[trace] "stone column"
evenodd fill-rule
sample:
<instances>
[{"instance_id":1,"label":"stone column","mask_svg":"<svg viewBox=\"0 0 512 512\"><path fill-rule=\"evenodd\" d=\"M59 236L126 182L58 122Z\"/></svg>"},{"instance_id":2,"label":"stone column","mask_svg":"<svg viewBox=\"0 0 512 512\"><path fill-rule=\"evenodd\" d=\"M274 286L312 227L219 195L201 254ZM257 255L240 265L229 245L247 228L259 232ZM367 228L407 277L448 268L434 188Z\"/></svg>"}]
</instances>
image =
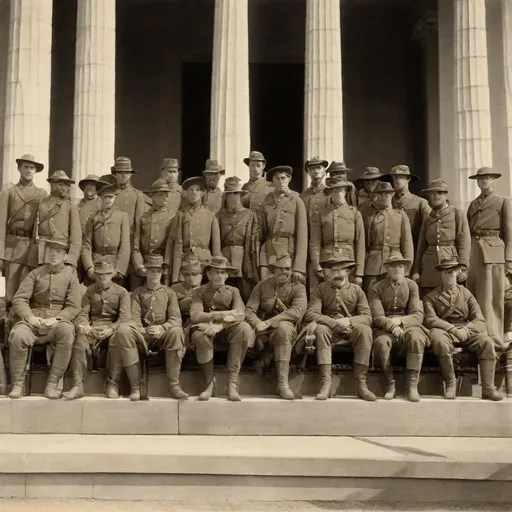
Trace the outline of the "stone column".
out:
<instances>
[{"instance_id":1,"label":"stone column","mask_svg":"<svg viewBox=\"0 0 512 512\"><path fill-rule=\"evenodd\" d=\"M305 86L305 111L304 154L305 160L318 156L330 161L335 159L340 161L344 159L342 85L340 0L307 0L306 25Z\"/></svg>"},{"instance_id":2,"label":"stone column","mask_svg":"<svg viewBox=\"0 0 512 512\"><path fill-rule=\"evenodd\" d=\"M486 13L485 0L455 0L455 59L456 135L455 170L458 176L458 190L461 196L453 198L464 210L478 194L475 180L468 180L468 176L474 173L481 166L492 166L492 154L490 100L487 54Z\"/></svg>"},{"instance_id":3,"label":"stone column","mask_svg":"<svg viewBox=\"0 0 512 512\"><path fill-rule=\"evenodd\" d=\"M504 62L504 73L506 101L506 120L508 143L508 174L510 183L512 184L512 0L503 0L502 5L502 26L503 40ZM512 196L512 185L507 192L503 191L503 195Z\"/></svg>"},{"instance_id":4,"label":"stone column","mask_svg":"<svg viewBox=\"0 0 512 512\"><path fill-rule=\"evenodd\" d=\"M48 174L50 119L52 22L52 0L11 0L7 73L6 82L5 124L4 136L2 184L18 181L15 159L26 153L32 154L45 165L45 171L36 175L35 182L38 186L49 188L46 178Z\"/></svg>"},{"instance_id":5,"label":"stone column","mask_svg":"<svg viewBox=\"0 0 512 512\"><path fill-rule=\"evenodd\" d=\"M210 159L216 159L226 170L226 176L237 176L244 182L248 180L248 169L243 163L243 158L249 154L250 148L249 76L248 35L248 0L215 0L215 7L212 81L211 98Z\"/></svg>"},{"instance_id":6,"label":"stone column","mask_svg":"<svg viewBox=\"0 0 512 512\"><path fill-rule=\"evenodd\" d=\"M73 177L77 182L88 174L93 173L99 175L108 173L114 159L115 131L115 73L116 51L116 0L79 0L77 9L76 53L73 150Z\"/></svg>"}]
</instances>

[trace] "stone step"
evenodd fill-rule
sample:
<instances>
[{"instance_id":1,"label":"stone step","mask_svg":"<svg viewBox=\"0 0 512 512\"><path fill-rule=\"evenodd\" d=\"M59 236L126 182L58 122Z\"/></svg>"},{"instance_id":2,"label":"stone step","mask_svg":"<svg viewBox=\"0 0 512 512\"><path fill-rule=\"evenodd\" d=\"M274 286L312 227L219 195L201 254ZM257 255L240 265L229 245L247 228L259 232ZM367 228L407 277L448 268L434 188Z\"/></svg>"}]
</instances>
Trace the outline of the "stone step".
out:
<instances>
[{"instance_id":1,"label":"stone step","mask_svg":"<svg viewBox=\"0 0 512 512\"><path fill-rule=\"evenodd\" d=\"M41 498L90 498L108 500L168 500L186 502L309 500L332 501L427 502L464 502L484 503L512 501L512 439L389 437L284 437L140 436L40 435L0 435L0 498L20 497Z\"/></svg>"},{"instance_id":2,"label":"stone step","mask_svg":"<svg viewBox=\"0 0 512 512\"><path fill-rule=\"evenodd\" d=\"M114 400L97 397L87 397L77 401L49 400L39 397L25 397L19 400L0 399L0 434L92 434L149 435L276 436L369 436L512 437L512 399L496 403L473 398L461 398L455 401L427 397L417 404L399 398L389 401L365 402L356 398L336 398L323 402L308 398L291 402L270 397L262 398L247 398L240 402L234 403L222 398L213 398L207 402L201 402L194 398L180 402L170 399L154 399L134 403L125 398Z\"/></svg>"}]
</instances>

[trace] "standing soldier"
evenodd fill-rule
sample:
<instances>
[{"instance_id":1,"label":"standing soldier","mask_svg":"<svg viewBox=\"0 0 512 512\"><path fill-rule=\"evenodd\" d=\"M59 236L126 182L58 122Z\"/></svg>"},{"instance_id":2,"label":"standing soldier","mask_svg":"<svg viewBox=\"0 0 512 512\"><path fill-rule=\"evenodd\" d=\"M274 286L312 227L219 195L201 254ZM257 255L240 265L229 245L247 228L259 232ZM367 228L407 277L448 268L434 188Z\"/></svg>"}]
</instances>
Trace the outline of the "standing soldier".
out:
<instances>
[{"instance_id":1,"label":"standing soldier","mask_svg":"<svg viewBox=\"0 0 512 512\"><path fill-rule=\"evenodd\" d=\"M362 216L365 228L366 252L365 266L363 282L363 290L368 295L373 285L385 276L386 271L384 264L392 251L400 251L406 260L413 261L414 250L409 219L403 211L393 209L391 204L394 191L390 184L386 182L381 182L376 189L374 198L375 210L370 210L369 216Z\"/></svg>"},{"instance_id":2,"label":"standing soldier","mask_svg":"<svg viewBox=\"0 0 512 512\"><path fill-rule=\"evenodd\" d=\"M368 215L368 210L373 209L373 200L375 191L382 175L377 167L366 167L363 174L353 182L357 190L358 188L358 208L362 215L365 213Z\"/></svg>"},{"instance_id":3,"label":"standing soldier","mask_svg":"<svg viewBox=\"0 0 512 512\"><path fill-rule=\"evenodd\" d=\"M323 207L318 213L312 216L310 226L310 258L313 269L320 280L324 279L323 270L319 262L339 257L355 261L355 276L354 283L361 286L363 280L365 260L365 239L364 226L361 214L356 208L348 205L346 201L346 194L351 185L339 176L327 179L327 187L323 192L331 198L328 205Z\"/></svg>"},{"instance_id":4,"label":"standing soldier","mask_svg":"<svg viewBox=\"0 0 512 512\"><path fill-rule=\"evenodd\" d=\"M185 205L186 201L184 197L182 188L179 184L179 174L180 170L179 166L178 159L174 158L164 158L161 169L161 178L165 180L170 190L169 195L168 208L172 210L176 213Z\"/></svg>"},{"instance_id":5,"label":"standing soldier","mask_svg":"<svg viewBox=\"0 0 512 512\"><path fill-rule=\"evenodd\" d=\"M406 165L398 165L392 168L391 173L384 175L381 180L391 183L395 193L392 204L393 208L404 211L409 219L411 226L411 230L414 247L417 247L421 227L424 221L430 213L430 207L427 200L409 192L409 182L412 180L419 180L419 177L410 173L410 168Z\"/></svg>"},{"instance_id":6,"label":"standing soldier","mask_svg":"<svg viewBox=\"0 0 512 512\"><path fill-rule=\"evenodd\" d=\"M34 228L34 237L38 245L37 265L44 265L49 263L49 252L46 248L46 241L52 239L60 239L69 246L66 263L76 268L82 243L82 235L80 223L80 218L77 206L70 201L69 196L70 186L75 183L64 171L59 170L47 179L51 186L51 195L40 201Z\"/></svg>"},{"instance_id":7,"label":"standing soldier","mask_svg":"<svg viewBox=\"0 0 512 512\"><path fill-rule=\"evenodd\" d=\"M32 155L26 154L16 160L18 170L20 174L20 178L17 184L3 190L0 194L0 271L5 277L5 297L7 310L9 309L13 298L21 283L31 270L30 254L32 249L32 239L36 215L40 201L47 195L45 191L35 186L33 180L36 172L41 172L44 168L43 164L36 161Z\"/></svg>"},{"instance_id":8,"label":"standing soldier","mask_svg":"<svg viewBox=\"0 0 512 512\"><path fill-rule=\"evenodd\" d=\"M347 191L346 198L347 202L350 206L357 207L358 205L357 191L355 185L348 180L348 173L354 171L346 166L344 162L332 161L330 165L327 170L330 177L334 177L338 176L349 183L349 187Z\"/></svg>"},{"instance_id":9,"label":"standing soldier","mask_svg":"<svg viewBox=\"0 0 512 512\"><path fill-rule=\"evenodd\" d=\"M415 261L413 271L413 278L421 287L423 295L428 293L441 284L439 273L434 270L434 266L439 264L441 260L453 256L457 258L461 267L459 278L465 279L469 265L470 249L470 239L468 222L462 211L449 204L447 183L441 179L436 179L430 183L429 187L423 191L429 194L429 201L432 207L430 214L423 221L416 250Z\"/></svg>"},{"instance_id":10,"label":"standing soldier","mask_svg":"<svg viewBox=\"0 0 512 512\"><path fill-rule=\"evenodd\" d=\"M266 178L265 173L266 160L262 153L258 151L252 151L248 157L242 161L249 167L249 181L242 186L242 190L247 190L248 194L242 197L242 205L254 211L259 211L264 199L269 193L273 191L273 188Z\"/></svg>"},{"instance_id":11,"label":"standing soldier","mask_svg":"<svg viewBox=\"0 0 512 512\"><path fill-rule=\"evenodd\" d=\"M215 213L219 212L222 206L222 191L218 186L220 180L220 176L225 174L225 170L220 166L216 160L209 160L206 161L205 168L203 175L205 182L205 193L203 201L207 208L208 208Z\"/></svg>"},{"instance_id":12,"label":"standing soldier","mask_svg":"<svg viewBox=\"0 0 512 512\"><path fill-rule=\"evenodd\" d=\"M235 177L229 177L225 179L223 207L217 215L220 229L221 249L222 255L226 257L232 266L237 269L241 293L244 300L248 299L252 288L259 280L259 227L257 215L252 211L243 207L240 200L241 196L248 193L241 189L240 180Z\"/></svg>"},{"instance_id":13,"label":"standing soldier","mask_svg":"<svg viewBox=\"0 0 512 512\"><path fill-rule=\"evenodd\" d=\"M482 193L470 203L467 214L471 238L470 264L467 281L467 287L474 295L481 309L486 322L489 335L493 338L497 348L503 349L504 319L504 299L506 287L506 275L512 275L512 204L509 198L497 195L494 189L494 180L502 176L486 166L478 170L470 179L475 179Z\"/></svg>"},{"instance_id":14,"label":"standing soldier","mask_svg":"<svg viewBox=\"0 0 512 512\"><path fill-rule=\"evenodd\" d=\"M87 221L89 217L101 209L101 200L97 194L97 190L108 183L98 181L100 180L99 176L93 174L89 174L83 179L79 181L79 187L83 193L83 197L77 205L79 212L80 221L82 232L84 232Z\"/></svg>"},{"instance_id":15,"label":"standing soldier","mask_svg":"<svg viewBox=\"0 0 512 512\"><path fill-rule=\"evenodd\" d=\"M294 169L288 166L278 166L269 170L268 177L274 183L274 191L268 194L262 204L262 240L265 244L265 254L264 261L260 261L262 280L271 276L266 265L271 256L281 257L288 254L293 258L293 280L305 284L308 237L307 232L307 217L304 203L298 195L289 189L289 184Z\"/></svg>"}]
</instances>

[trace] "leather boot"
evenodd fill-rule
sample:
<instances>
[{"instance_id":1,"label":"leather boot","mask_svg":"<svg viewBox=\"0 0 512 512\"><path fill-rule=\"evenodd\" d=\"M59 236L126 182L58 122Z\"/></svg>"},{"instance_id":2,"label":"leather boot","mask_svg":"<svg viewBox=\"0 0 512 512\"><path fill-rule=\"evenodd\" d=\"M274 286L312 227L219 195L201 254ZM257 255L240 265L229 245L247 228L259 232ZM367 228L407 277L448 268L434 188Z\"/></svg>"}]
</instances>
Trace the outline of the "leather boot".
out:
<instances>
[{"instance_id":1,"label":"leather boot","mask_svg":"<svg viewBox=\"0 0 512 512\"><path fill-rule=\"evenodd\" d=\"M189 395L182 390L180 386L180 382L181 358L180 358L177 350L167 350L165 353L165 363L169 386L169 393L171 398L178 399L186 399Z\"/></svg>"},{"instance_id":2,"label":"leather boot","mask_svg":"<svg viewBox=\"0 0 512 512\"><path fill-rule=\"evenodd\" d=\"M23 391L26 375L29 354L29 350L17 351L11 350L9 357L9 365L12 388L8 398L15 399L20 399L23 395Z\"/></svg>"},{"instance_id":3,"label":"leather boot","mask_svg":"<svg viewBox=\"0 0 512 512\"><path fill-rule=\"evenodd\" d=\"M44 395L46 398L54 400L62 398L62 393L57 387L65 372L65 370L52 365L47 379L47 383L44 391Z\"/></svg>"},{"instance_id":4,"label":"leather boot","mask_svg":"<svg viewBox=\"0 0 512 512\"><path fill-rule=\"evenodd\" d=\"M119 386L121 377L122 369L122 364L119 356L116 349L110 351L109 358L109 366L107 382L106 397L110 399L119 399Z\"/></svg>"},{"instance_id":5,"label":"leather boot","mask_svg":"<svg viewBox=\"0 0 512 512\"><path fill-rule=\"evenodd\" d=\"M289 386L289 361L276 361L277 384L278 386L278 395L282 398L288 400L294 400L295 396Z\"/></svg>"},{"instance_id":6,"label":"leather boot","mask_svg":"<svg viewBox=\"0 0 512 512\"><path fill-rule=\"evenodd\" d=\"M383 366L383 371L387 386L386 392L384 396L384 400L391 400L395 398L396 394L395 382L392 368L390 363L388 359Z\"/></svg>"},{"instance_id":7,"label":"leather boot","mask_svg":"<svg viewBox=\"0 0 512 512\"><path fill-rule=\"evenodd\" d=\"M64 392L62 395L65 400L69 400L78 399L84 397L85 393L83 385L83 377L82 372L73 372L74 386L68 392Z\"/></svg>"},{"instance_id":8,"label":"leather boot","mask_svg":"<svg viewBox=\"0 0 512 512\"><path fill-rule=\"evenodd\" d=\"M125 368L126 373L130 386L130 401L140 401L140 363L138 362L126 367Z\"/></svg>"},{"instance_id":9,"label":"leather boot","mask_svg":"<svg viewBox=\"0 0 512 512\"><path fill-rule=\"evenodd\" d=\"M317 400L327 400L330 396L332 388L332 364L319 364L318 366L321 384L320 390L316 397Z\"/></svg>"},{"instance_id":10,"label":"leather boot","mask_svg":"<svg viewBox=\"0 0 512 512\"><path fill-rule=\"evenodd\" d=\"M354 363L353 367L354 377L357 382L357 396L362 399L366 401L376 401L377 399L374 393L369 390L367 386L367 378L368 366L357 363Z\"/></svg>"},{"instance_id":11,"label":"leather boot","mask_svg":"<svg viewBox=\"0 0 512 512\"><path fill-rule=\"evenodd\" d=\"M419 371L415 370L407 370L406 383L406 397L408 401L415 402L420 402L421 397L418 391L417 387L419 376Z\"/></svg>"},{"instance_id":12,"label":"leather boot","mask_svg":"<svg viewBox=\"0 0 512 512\"><path fill-rule=\"evenodd\" d=\"M5 396L7 393L7 376L4 363L3 357L0 350L0 396Z\"/></svg>"},{"instance_id":13,"label":"leather boot","mask_svg":"<svg viewBox=\"0 0 512 512\"><path fill-rule=\"evenodd\" d=\"M213 395L215 382L214 373L214 363L213 359L208 362L200 365L203 369L205 379L205 383L206 387L201 393L198 398L201 401L208 401L211 397Z\"/></svg>"},{"instance_id":14,"label":"leather boot","mask_svg":"<svg viewBox=\"0 0 512 512\"><path fill-rule=\"evenodd\" d=\"M512 360L507 360L505 370L505 378L506 392L507 398L512 398Z\"/></svg>"},{"instance_id":15,"label":"leather boot","mask_svg":"<svg viewBox=\"0 0 512 512\"><path fill-rule=\"evenodd\" d=\"M453 365L453 361L451 355L439 356L439 361L441 372L442 377L445 384L445 391L444 393L445 399L449 399L452 400L456 398L456 382L455 373Z\"/></svg>"},{"instance_id":16,"label":"leather boot","mask_svg":"<svg viewBox=\"0 0 512 512\"><path fill-rule=\"evenodd\" d=\"M227 392L228 396L228 400L233 401L241 401L242 399L238 391L238 385L239 365L233 364L228 367L228 387Z\"/></svg>"},{"instance_id":17,"label":"leather boot","mask_svg":"<svg viewBox=\"0 0 512 512\"><path fill-rule=\"evenodd\" d=\"M479 360L482 384L482 399L485 399L493 401L501 401L503 398L499 392L496 389L494 385L495 372L496 360Z\"/></svg>"}]
</instances>

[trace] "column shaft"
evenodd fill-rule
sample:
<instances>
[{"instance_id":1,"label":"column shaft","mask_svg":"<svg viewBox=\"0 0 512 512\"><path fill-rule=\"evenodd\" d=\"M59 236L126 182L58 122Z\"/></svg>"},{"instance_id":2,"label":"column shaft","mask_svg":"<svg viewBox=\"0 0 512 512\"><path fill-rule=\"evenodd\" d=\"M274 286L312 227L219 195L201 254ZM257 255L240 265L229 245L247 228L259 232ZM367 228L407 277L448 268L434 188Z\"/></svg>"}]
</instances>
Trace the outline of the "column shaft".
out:
<instances>
[{"instance_id":1,"label":"column shaft","mask_svg":"<svg viewBox=\"0 0 512 512\"><path fill-rule=\"evenodd\" d=\"M509 179L511 186L505 195L512 196L512 0L503 0L502 5L502 25L503 39L504 61L504 75L505 83L506 105L506 120L508 143L508 169Z\"/></svg>"}]
</instances>

